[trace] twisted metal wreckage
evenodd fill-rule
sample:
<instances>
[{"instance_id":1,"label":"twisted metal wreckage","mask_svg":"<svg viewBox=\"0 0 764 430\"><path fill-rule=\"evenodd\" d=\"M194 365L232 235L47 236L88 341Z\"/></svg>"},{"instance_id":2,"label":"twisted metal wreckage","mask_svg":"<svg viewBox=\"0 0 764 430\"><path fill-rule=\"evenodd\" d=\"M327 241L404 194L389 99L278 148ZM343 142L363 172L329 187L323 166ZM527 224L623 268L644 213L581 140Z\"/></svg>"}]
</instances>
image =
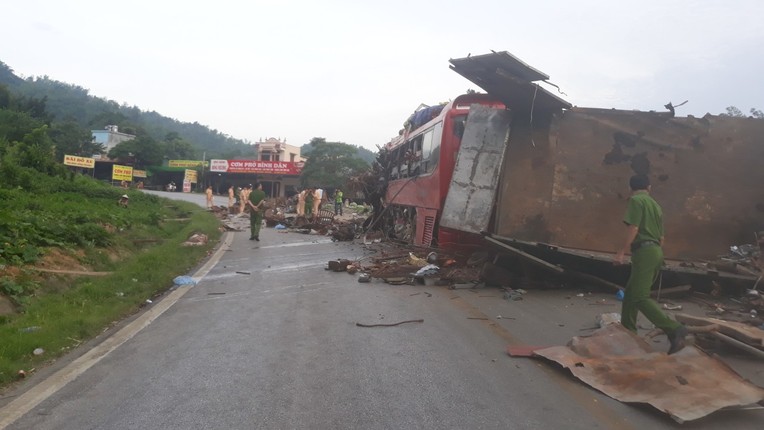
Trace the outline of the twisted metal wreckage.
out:
<instances>
[{"instance_id":1,"label":"twisted metal wreckage","mask_svg":"<svg viewBox=\"0 0 764 430\"><path fill-rule=\"evenodd\" d=\"M376 220L390 235L417 245L459 252L490 249L499 255L493 260L615 289L626 282L628 266L614 267L612 251L624 233L620 221L628 195L626 185L633 174L645 174L655 179L652 193L664 208L664 222L668 235L664 250L667 259L658 287L690 286L694 290L739 292L748 289L753 294L748 307L763 303L756 290L762 277L761 250L764 245L764 144L764 120L723 116L677 117L672 103L665 105L669 112L647 112L576 107L539 85L550 78L505 51L450 60L452 69L485 90L486 94L463 94L447 104L418 110L407 120L404 130L381 150L381 201ZM722 408L764 401L764 390L742 379L723 363L692 346L674 357L655 352L638 337L616 325L606 327L588 337L574 338L568 346L538 350L536 354L558 362L589 385L621 401L649 403L681 422L697 419ZM759 327L723 332L715 322L703 320L695 330L712 332L756 354L764 354L760 335L751 340L746 331L764 333Z\"/></svg>"},{"instance_id":2,"label":"twisted metal wreckage","mask_svg":"<svg viewBox=\"0 0 764 430\"><path fill-rule=\"evenodd\" d=\"M671 102L664 113L576 107L539 85L550 78L506 52L495 53L450 60L451 68L487 92L465 94L444 105L421 108L410 117L400 134L381 149L373 172L365 178L355 178L355 187L364 190L376 213L367 220L357 219L344 227L331 216L312 224L299 223L301 231L321 230L335 235L337 240L348 240L371 230L418 247L435 248L457 255L489 250L497 256L484 267L508 266L619 290L628 276L629 266L613 266L613 250L623 234L620 221L627 197L626 185L631 174L646 174L654 179L652 194L664 208L666 262L658 288L702 291L752 292L746 306L764 305L757 289L762 281L761 250L764 245L764 144L764 120L723 116L677 117ZM764 402L764 390L744 380L721 361L692 346L673 356L655 352L640 338L616 324L604 327L590 336L573 338L568 346L529 351L559 363L587 384L620 401L651 404L680 422L698 419L722 408ZM683 322L740 344L754 354L764 354L760 328L739 329L708 319L692 320L687 317ZM406 276L395 276L395 262L387 257L386 262L369 268L349 261L338 263L339 270L362 271L359 281L369 282L369 275L407 283ZM282 213L270 220L271 224L290 219ZM404 262L398 269L415 270ZM498 269L499 278L509 273Z\"/></svg>"}]
</instances>

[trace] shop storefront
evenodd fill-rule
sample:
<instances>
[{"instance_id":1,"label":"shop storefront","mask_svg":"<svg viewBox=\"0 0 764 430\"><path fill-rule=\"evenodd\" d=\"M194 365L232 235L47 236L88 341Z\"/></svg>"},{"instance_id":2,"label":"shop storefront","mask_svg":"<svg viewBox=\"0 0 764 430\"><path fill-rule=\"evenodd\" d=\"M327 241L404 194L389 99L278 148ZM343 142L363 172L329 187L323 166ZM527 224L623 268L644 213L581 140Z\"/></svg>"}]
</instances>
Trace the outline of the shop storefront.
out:
<instances>
[{"instance_id":1,"label":"shop storefront","mask_svg":"<svg viewBox=\"0 0 764 430\"><path fill-rule=\"evenodd\" d=\"M299 183L299 176L305 162L242 160L226 160L214 159L210 161L209 176L209 183L218 193L217 189L224 190L229 186L241 187L259 182L263 184L263 189L268 197L290 197L295 194Z\"/></svg>"}]
</instances>

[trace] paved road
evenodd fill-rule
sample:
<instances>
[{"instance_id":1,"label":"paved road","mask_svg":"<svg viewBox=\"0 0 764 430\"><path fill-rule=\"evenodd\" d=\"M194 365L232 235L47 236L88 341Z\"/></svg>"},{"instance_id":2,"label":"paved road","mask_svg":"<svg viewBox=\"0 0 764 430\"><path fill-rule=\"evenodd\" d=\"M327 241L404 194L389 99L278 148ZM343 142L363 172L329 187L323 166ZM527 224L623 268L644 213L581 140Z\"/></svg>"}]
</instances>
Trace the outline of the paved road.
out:
<instances>
[{"instance_id":1,"label":"paved road","mask_svg":"<svg viewBox=\"0 0 764 430\"><path fill-rule=\"evenodd\" d=\"M202 280L156 320L74 380L11 425L11 429L553 429L655 429L676 427L672 421L651 409L621 404L588 388L554 366L538 360L508 358L503 351L508 342L560 345L589 325L600 308L563 291L530 291L523 301L505 301L496 290L448 290L442 287L396 286L375 282L362 285L352 275L324 271L328 259L366 256L369 251L359 244L330 242L326 238L265 230L260 243L247 241L247 232L236 233L216 264ZM760 428L763 411L721 412L684 428ZM421 318L425 321L392 327L362 328L357 323L390 323ZM205 203L202 195L181 195L199 202Z\"/></svg>"}]
</instances>

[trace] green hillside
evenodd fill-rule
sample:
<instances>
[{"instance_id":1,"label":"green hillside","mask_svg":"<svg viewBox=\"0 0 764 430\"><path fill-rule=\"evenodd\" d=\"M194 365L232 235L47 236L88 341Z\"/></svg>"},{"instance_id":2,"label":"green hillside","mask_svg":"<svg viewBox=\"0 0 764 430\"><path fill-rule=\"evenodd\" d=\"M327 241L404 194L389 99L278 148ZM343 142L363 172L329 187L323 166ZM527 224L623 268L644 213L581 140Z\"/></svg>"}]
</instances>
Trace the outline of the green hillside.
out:
<instances>
[{"instance_id":1,"label":"green hillside","mask_svg":"<svg viewBox=\"0 0 764 430\"><path fill-rule=\"evenodd\" d=\"M11 94L20 98L40 100L50 117L45 121L71 124L85 130L100 129L107 125L118 125L121 131L142 136L158 142L169 140L167 136L188 142L200 156L203 151L207 152L207 158L230 158L251 154L251 147L242 140L236 139L198 123L182 122L162 115L154 111L144 111L135 106L121 105L114 101L91 96L86 88L53 80L46 76L23 79L15 75L9 66L0 61L0 85L5 86Z\"/></svg>"}]
</instances>

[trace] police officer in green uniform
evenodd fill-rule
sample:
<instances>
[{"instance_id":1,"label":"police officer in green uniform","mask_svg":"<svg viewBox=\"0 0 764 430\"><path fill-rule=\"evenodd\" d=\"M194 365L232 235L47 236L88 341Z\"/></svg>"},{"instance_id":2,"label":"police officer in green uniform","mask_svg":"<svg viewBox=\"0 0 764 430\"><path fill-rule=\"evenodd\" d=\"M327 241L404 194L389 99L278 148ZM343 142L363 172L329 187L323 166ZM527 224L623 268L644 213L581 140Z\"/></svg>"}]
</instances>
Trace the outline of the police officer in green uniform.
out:
<instances>
[{"instance_id":1,"label":"police officer in green uniform","mask_svg":"<svg viewBox=\"0 0 764 430\"><path fill-rule=\"evenodd\" d=\"M258 183L255 188L255 190L249 193L248 200L248 204L250 207L250 216L251 234L249 240L259 241L259 232L262 224L265 200L266 196L262 188L262 184Z\"/></svg>"},{"instance_id":2,"label":"police officer in green uniform","mask_svg":"<svg viewBox=\"0 0 764 430\"><path fill-rule=\"evenodd\" d=\"M336 189L334 194L335 204L335 214L337 214L341 216L343 215L343 209L342 205L343 199L343 193L340 188Z\"/></svg>"},{"instance_id":3,"label":"police officer in green uniform","mask_svg":"<svg viewBox=\"0 0 764 430\"><path fill-rule=\"evenodd\" d=\"M627 235L623 248L616 254L616 263L624 264L624 255L628 249L632 252L630 277L626 286L622 309L621 322L624 327L636 333L638 312L642 312L654 325L666 333L670 342L669 355L677 352L685 346L685 338L688 332L685 326L669 318L650 297L651 288L659 275L663 264L663 252L661 247L664 237L661 206L649 195L650 187L649 178L645 175L635 175L629 181L632 192L623 221L627 227Z\"/></svg>"}]
</instances>

